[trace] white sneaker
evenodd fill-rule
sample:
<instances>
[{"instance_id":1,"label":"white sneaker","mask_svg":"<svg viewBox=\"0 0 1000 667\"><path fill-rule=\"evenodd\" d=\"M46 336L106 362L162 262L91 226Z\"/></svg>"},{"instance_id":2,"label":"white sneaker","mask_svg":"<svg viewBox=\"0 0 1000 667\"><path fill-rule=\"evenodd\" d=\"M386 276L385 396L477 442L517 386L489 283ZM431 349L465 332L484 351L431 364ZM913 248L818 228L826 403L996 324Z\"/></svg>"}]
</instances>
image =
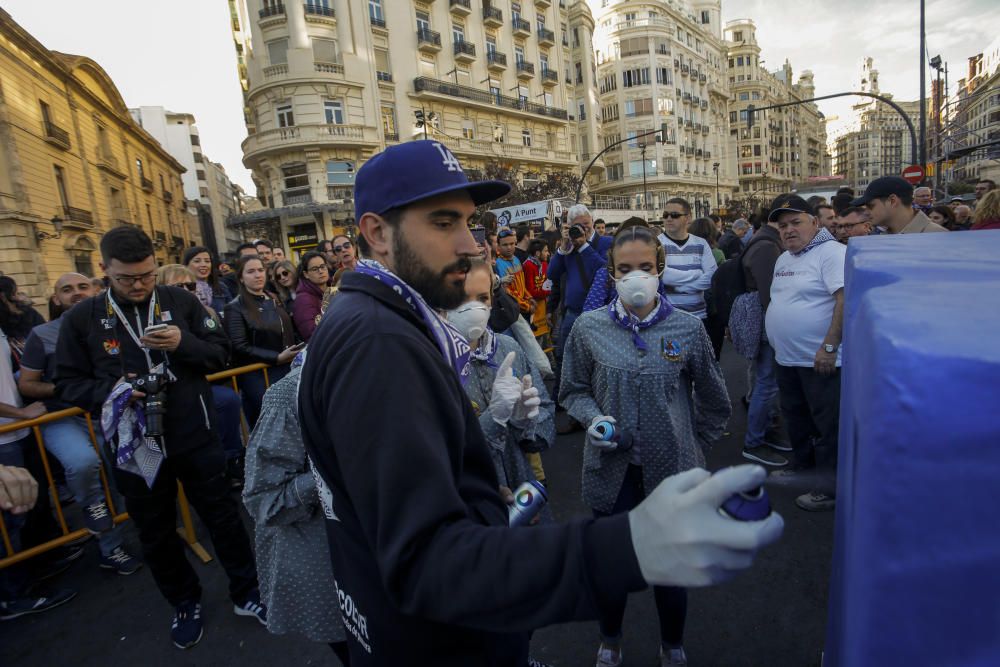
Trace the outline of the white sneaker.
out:
<instances>
[{"instance_id":1,"label":"white sneaker","mask_svg":"<svg viewBox=\"0 0 1000 667\"><path fill-rule=\"evenodd\" d=\"M659 656L661 667L676 666L686 666L688 663L683 647L673 648L666 650L661 645Z\"/></svg>"},{"instance_id":2,"label":"white sneaker","mask_svg":"<svg viewBox=\"0 0 1000 667\"><path fill-rule=\"evenodd\" d=\"M620 667L623 663L623 659L622 652L620 647L609 647L602 642L599 647L597 658L596 667Z\"/></svg>"}]
</instances>

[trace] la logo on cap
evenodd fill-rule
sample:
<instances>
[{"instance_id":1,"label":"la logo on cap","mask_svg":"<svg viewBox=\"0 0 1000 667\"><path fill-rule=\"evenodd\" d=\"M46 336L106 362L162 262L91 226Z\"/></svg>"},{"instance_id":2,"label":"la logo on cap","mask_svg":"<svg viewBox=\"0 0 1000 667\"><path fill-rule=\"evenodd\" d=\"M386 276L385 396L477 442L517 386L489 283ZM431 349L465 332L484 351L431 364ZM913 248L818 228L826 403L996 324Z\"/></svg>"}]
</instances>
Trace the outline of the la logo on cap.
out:
<instances>
[{"instance_id":1,"label":"la logo on cap","mask_svg":"<svg viewBox=\"0 0 1000 667\"><path fill-rule=\"evenodd\" d=\"M458 160L451 152L449 149L440 143L434 141L434 145L440 153L442 157L442 164L450 171L456 171L464 173Z\"/></svg>"}]
</instances>

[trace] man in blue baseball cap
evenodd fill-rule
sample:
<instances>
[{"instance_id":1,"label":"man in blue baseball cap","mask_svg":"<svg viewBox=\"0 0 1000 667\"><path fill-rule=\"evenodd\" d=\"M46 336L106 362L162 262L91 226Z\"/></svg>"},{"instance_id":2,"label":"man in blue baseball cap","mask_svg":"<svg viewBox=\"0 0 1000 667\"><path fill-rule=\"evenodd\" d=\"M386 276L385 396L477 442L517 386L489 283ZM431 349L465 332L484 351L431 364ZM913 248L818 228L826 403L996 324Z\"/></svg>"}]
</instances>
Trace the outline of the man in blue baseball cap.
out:
<instances>
[{"instance_id":1,"label":"man in blue baseball cap","mask_svg":"<svg viewBox=\"0 0 1000 667\"><path fill-rule=\"evenodd\" d=\"M530 384L513 376L506 362L489 392L489 408L480 417L462 387L468 376L469 344L439 313L465 302L464 280L479 249L468 227L477 206L506 194L511 186L498 181L469 182L456 157L440 142L424 140L395 145L366 161L355 178L355 203L361 259L355 271L346 273L310 343L299 387L299 420L326 518L333 567L353 667L405 665L526 667L529 631L556 622L596 618L602 602L651 585L708 586L751 564L755 550L781 536L781 517L746 524L722 517L717 509L731 494L758 486L765 477L763 469L746 465L715 474L696 469L665 481L632 513L562 524L508 529L509 490L499 488L483 418L504 423L529 409ZM609 466L629 461L629 453L619 453Z\"/></svg>"},{"instance_id":2,"label":"man in blue baseball cap","mask_svg":"<svg viewBox=\"0 0 1000 667\"><path fill-rule=\"evenodd\" d=\"M886 228L889 234L900 234L939 232L949 231L930 220L923 210L913 208L914 188L903 178L896 176L887 176L876 179L869 183L864 194L851 202L851 207L864 207L869 211L871 224Z\"/></svg>"}]
</instances>

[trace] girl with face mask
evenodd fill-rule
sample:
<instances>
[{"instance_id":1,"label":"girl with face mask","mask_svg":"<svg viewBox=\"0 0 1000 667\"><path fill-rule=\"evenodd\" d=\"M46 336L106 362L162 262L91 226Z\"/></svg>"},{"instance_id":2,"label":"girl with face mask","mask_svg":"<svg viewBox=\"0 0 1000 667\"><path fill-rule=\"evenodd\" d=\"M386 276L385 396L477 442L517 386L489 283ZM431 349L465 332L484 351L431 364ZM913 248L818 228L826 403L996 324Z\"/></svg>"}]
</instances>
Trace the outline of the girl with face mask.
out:
<instances>
[{"instance_id":1,"label":"girl with face mask","mask_svg":"<svg viewBox=\"0 0 1000 667\"><path fill-rule=\"evenodd\" d=\"M474 260L465 282L466 302L446 314L448 321L466 337L472 349L470 361L471 371L465 389L479 417L480 423L489 444L500 485L513 490L526 481L535 480L545 482L534 470L531 459L555 442L554 405L547 393L539 371L531 362L519 344L511 337L493 332L488 323L492 302L492 270L483 260ZM551 518L551 514L546 507L541 516Z\"/></svg>"},{"instance_id":2,"label":"girl with face mask","mask_svg":"<svg viewBox=\"0 0 1000 667\"><path fill-rule=\"evenodd\" d=\"M674 308L658 291L665 262L663 249L653 232L643 224L620 229L609 253L608 274L614 281L615 292L609 304L583 314L576 322L565 347L559 400L573 418L589 427L584 441L582 496L597 517L630 511L666 477L705 465L705 451L722 434L731 410L725 383L709 339L699 318ZM653 587L660 623L661 665L686 665L682 633L686 616L686 590L678 588ZM621 640L626 599L624 595L602 608L597 666L611 667L622 663ZM615 436L605 440L606 423L611 424Z\"/></svg>"}]
</instances>

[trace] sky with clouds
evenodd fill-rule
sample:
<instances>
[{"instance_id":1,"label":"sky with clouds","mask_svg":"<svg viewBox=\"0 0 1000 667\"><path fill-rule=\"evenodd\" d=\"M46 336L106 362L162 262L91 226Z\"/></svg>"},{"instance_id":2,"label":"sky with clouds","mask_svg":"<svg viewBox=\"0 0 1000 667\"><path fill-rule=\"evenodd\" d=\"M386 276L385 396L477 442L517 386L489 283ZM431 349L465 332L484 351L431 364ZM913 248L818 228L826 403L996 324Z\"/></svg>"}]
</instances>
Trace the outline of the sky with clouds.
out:
<instances>
[{"instance_id":1,"label":"sky with clouds","mask_svg":"<svg viewBox=\"0 0 1000 667\"><path fill-rule=\"evenodd\" d=\"M240 145L246 135L227 5L223 0L175 0L169 3L144 0L100 0L94 3L65 0L3 0L3 9L47 48L91 57L109 73L129 106L163 106L173 111L192 113L196 118L205 155L224 166L232 180L254 193L249 173L243 166ZM765 66L777 70L787 57L796 73L812 69L818 96L858 88L862 57L873 56L883 91L907 101L919 96L919 0L723 0L723 20L750 17L756 22ZM948 61L952 84L964 75L968 57L977 54L1000 33L1000 4L994 0L929 0L926 4L928 53ZM848 117L851 101L832 100L820 104L825 114Z\"/></svg>"}]
</instances>

